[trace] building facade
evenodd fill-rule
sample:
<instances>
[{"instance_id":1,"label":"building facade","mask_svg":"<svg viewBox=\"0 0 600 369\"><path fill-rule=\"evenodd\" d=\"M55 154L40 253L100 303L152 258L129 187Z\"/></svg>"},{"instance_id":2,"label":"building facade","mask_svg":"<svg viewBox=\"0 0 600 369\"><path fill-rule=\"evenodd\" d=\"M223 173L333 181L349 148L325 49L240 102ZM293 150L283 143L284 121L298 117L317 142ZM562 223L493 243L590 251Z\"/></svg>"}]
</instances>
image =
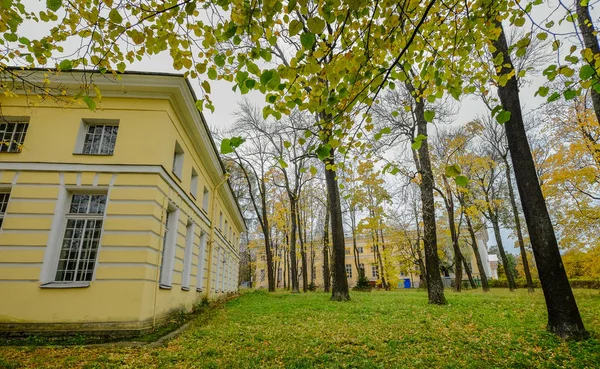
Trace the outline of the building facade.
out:
<instances>
[{"instance_id":1,"label":"building facade","mask_svg":"<svg viewBox=\"0 0 600 369\"><path fill-rule=\"evenodd\" d=\"M1 97L0 133L3 137L0 152L0 296L0 331L142 331L157 325L175 311L187 310L204 297L212 299L237 290L238 242L245 225L203 116L195 107L196 98L187 80L176 74L122 74L119 79L98 75L94 83L103 94L94 111L67 98L37 100L31 96ZM69 95L79 91L79 71L54 75L51 80ZM27 78L45 79L44 72L39 71Z\"/></svg>"},{"instance_id":2,"label":"building facade","mask_svg":"<svg viewBox=\"0 0 600 369\"><path fill-rule=\"evenodd\" d=\"M419 287L420 282L419 269L415 263L404 255L400 254L392 244L388 244L394 251L388 256L387 263L397 272L392 276L395 283L390 287L394 288L402 288ZM360 236L357 240L357 255L360 267L364 270L365 276L373 286L381 281L380 266L376 254L377 250L373 248L371 238ZM486 276L497 279L497 261L494 265L493 260L497 260L495 255L488 255L487 250L488 235L486 229L482 228L476 235L477 246L481 257ZM352 237L346 236L345 241L345 266L349 286L353 287L357 284L359 277L359 272L356 266ZM310 258L310 252L308 252L308 265L313 267L309 271L308 282L312 280L316 287L323 287L323 266L322 247L315 252L314 263ZM268 288L266 269L266 260L263 249L257 250L256 272L254 278L254 287L259 288ZM275 266L275 280L278 287L283 287L283 281L288 279L286 267L281 262ZM480 277L475 256L472 251L463 251L475 279ZM452 245L444 245L444 241L451 242L441 236L438 248L443 247L448 250L452 250ZM448 288L454 275L450 272L448 276L442 275ZM302 274L300 259L298 255L299 274ZM463 280L467 280L467 274L463 269ZM284 260L281 255L275 260ZM299 277L300 285L302 285L302 277Z\"/></svg>"}]
</instances>

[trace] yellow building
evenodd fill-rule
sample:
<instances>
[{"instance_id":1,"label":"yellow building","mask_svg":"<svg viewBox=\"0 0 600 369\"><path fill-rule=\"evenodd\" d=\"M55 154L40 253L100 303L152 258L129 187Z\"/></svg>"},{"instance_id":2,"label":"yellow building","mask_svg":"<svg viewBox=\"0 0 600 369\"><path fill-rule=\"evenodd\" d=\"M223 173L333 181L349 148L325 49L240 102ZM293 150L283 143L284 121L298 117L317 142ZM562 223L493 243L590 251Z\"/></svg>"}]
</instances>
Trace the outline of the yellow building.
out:
<instances>
[{"instance_id":1,"label":"yellow building","mask_svg":"<svg viewBox=\"0 0 600 369\"><path fill-rule=\"evenodd\" d=\"M407 261L405 257L400 257L392 244L388 244L387 247L392 247L391 262L397 264L398 274L391 277L399 284L392 285L391 288L419 287L420 279L418 266L412 261ZM377 260L375 251L372 246L372 239L368 237L357 237L357 249L360 265L372 285L376 285L380 280L380 267ZM486 276L497 279L496 267L493 262L495 255L488 255L487 250L488 234L487 229L483 228L476 233L476 239ZM352 237L345 237L345 264L349 287L355 286L359 278L359 273L355 263ZM254 278L254 287L259 288L268 288L265 253L263 249L257 249L256 272ZM323 287L323 264L322 249L320 245L315 253L312 274L308 274L308 283L312 279L317 287ZM467 259L474 278L480 278L480 273L478 269L475 255L469 250L463 250L464 254ZM276 271L275 278L276 283L279 288L283 287L284 279L288 279L286 275L287 271L281 262L274 267ZM441 237L438 244L439 249L444 248L446 253L451 256L452 248L450 239ZM442 276L445 286L450 288L452 272L447 276ZM301 269L300 256L298 254L298 266L301 275ZM463 280L467 280L467 272L463 270ZM275 260L284 260L283 253ZM311 262L308 255L309 260L307 262L310 267ZM299 281L302 287L302 276Z\"/></svg>"},{"instance_id":2,"label":"yellow building","mask_svg":"<svg viewBox=\"0 0 600 369\"><path fill-rule=\"evenodd\" d=\"M205 120L195 107L196 98L187 80L179 75L130 73L117 80L110 76L95 76L94 81L103 95L94 112L84 104L59 104L56 99L38 100L31 96L1 97L0 206L0 331L143 331L158 324L175 311L188 310L203 297L212 299L237 290L238 242L245 225ZM80 72L64 73L52 77L52 82L71 94L79 90ZM37 71L29 79L43 80L45 72Z\"/></svg>"}]
</instances>

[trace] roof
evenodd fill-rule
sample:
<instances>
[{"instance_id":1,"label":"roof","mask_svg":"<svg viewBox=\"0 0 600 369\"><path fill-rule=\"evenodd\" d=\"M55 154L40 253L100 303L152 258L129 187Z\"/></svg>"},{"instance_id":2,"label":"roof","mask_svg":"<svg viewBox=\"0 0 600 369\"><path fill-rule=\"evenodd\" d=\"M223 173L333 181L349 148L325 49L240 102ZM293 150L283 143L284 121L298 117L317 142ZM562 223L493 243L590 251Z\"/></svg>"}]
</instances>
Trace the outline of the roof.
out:
<instances>
[{"instance_id":1,"label":"roof","mask_svg":"<svg viewBox=\"0 0 600 369\"><path fill-rule=\"evenodd\" d=\"M165 98L173 101L181 108L177 112L182 115L182 123L197 133L195 142L200 153L204 151L202 147L209 147L213 150L206 150L216 170L212 172L214 183L219 183L227 172L204 116L196 107L197 97L189 80L182 74L155 72L127 71L123 73L118 73L120 80L109 73L103 74L96 70L75 70L58 72L57 70L40 68L26 69L15 67L8 67L9 72L26 73L31 72L31 80L43 80L43 73L56 73L51 79L51 83L75 90L81 91L81 78L77 78L75 74L85 74L87 82L96 84L104 96L113 97L126 95L128 97L156 97L157 92L163 92ZM219 190L226 189L225 197L229 199L234 210L237 214L237 221L243 230L247 229L240 206L234 194L229 179L226 186L222 186ZM91 90L89 95L94 95Z\"/></svg>"}]
</instances>

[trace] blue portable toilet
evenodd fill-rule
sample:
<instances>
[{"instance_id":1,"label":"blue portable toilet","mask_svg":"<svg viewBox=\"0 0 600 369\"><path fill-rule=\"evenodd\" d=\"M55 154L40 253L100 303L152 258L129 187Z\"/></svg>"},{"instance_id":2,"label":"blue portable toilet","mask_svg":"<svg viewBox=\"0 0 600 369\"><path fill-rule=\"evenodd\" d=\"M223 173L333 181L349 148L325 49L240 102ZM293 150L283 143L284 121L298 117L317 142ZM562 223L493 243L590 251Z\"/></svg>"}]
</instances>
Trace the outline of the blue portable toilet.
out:
<instances>
[{"instance_id":1,"label":"blue portable toilet","mask_svg":"<svg viewBox=\"0 0 600 369\"><path fill-rule=\"evenodd\" d=\"M411 282L410 278L405 278L404 281L404 288L411 288Z\"/></svg>"}]
</instances>

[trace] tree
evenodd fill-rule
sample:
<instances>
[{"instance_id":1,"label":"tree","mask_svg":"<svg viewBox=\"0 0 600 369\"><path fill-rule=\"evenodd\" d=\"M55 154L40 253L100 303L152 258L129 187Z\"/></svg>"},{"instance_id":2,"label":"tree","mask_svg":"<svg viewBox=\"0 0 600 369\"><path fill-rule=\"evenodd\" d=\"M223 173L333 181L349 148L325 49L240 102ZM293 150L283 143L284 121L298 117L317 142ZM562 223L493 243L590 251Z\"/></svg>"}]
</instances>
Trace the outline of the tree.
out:
<instances>
[{"instance_id":1,"label":"tree","mask_svg":"<svg viewBox=\"0 0 600 369\"><path fill-rule=\"evenodd\" d=\"M584 326L563 265L551 221L537 177L523 122L517 82L514 76L514 71L502 25L498 19L499 14L497 9L487 9L488 26L500 31L494 36L490 37L490 48L495 60L497 60L498 92L503 111L500 120L504 121L507 139L519 192L543 291L545 296L548 313L548 329L559 336L567 337L571 336L580 337L589 336Z\"/></svg>"},{"instance_id":2,"label":"tree","mask_svg":"<svg viewBox=\"0 0 600 369\"><path fill-rule=\"evenodd\" d=\"M506 180L506 184L508 191L508 197L510 201L515 229L522 259L522 263L527 284L528 292L534 291L532 278L528 264L529 263L526 257L526 252L521 225L520 217L514 192L512 182L511 167L509 163L509 150L506 141L506 137L504 129L498 124L494 122L492 117L488 116L475 123L477 130L481 132L484 139L487 144L494 153L495 157L500 159L504 169L504 173Z\"/></svg>"}]
</instances>

